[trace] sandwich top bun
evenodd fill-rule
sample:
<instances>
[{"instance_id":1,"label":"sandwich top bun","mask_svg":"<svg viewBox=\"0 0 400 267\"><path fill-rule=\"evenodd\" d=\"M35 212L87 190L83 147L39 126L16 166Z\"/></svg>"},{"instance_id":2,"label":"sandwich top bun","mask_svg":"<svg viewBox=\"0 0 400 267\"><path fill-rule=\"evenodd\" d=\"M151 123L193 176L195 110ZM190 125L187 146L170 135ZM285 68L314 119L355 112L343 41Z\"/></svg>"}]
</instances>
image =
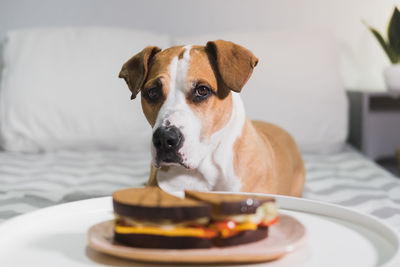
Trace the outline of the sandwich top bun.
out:
<instances>
[{"instance_id":1,"label":"sandwich top bun","mask_svg":"<svg viewBox=\"0 0 400 267\"><path fill-rule=\"evenodd\" d=\"M125 216L140 220L149 220L153 221L162 220L170 220L175 222L191 220L210 216L211 208L208 203L201 202L187 198L183 199L167 193L157 187L146 187L144 188L130 188L117 191L113 193L113 207L115 213L121 216Z\"/></svg>"},{"instance_id":2,"label":"sandwich top bun","mask_svg":"<svg viewBox=\"0 0 400 267\"><path fill-rule=\"evenodd\" d=\"M198 200L203 202L211 204L213 209L213 214L227 215L246 214L250 214L255 213L260 206L267 202L275 203L275 199L271 197L257 196L258 197L252 196L248 197L244 195L223 193L218 193L204 192L189 190L185 190L185 196L190 199Z\"/></svg>"}]
</instances>

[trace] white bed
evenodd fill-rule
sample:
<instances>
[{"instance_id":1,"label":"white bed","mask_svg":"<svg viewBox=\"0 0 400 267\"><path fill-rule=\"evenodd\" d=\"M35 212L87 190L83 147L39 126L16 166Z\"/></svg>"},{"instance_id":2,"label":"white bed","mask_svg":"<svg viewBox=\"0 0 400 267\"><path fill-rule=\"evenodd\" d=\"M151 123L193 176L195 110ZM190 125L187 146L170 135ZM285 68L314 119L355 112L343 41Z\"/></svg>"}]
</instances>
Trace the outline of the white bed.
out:
<instances>
[{"instance_id":1,"label":"white bed","mask_svg":"<svg viewBox=\"0 0 400 267\"><path fill-rule=\"evenodd\" d=\"M122 80L117 79L119 68L125 60L149 44L158 45L164 48L174 43L202 43L206 39L217 39L215 35L178 38L172 41L170 37L153 33L113 29L88 28L84 29L37 29L11 32L6 37L0 96L0 144L3 149L0 153L0 221L37 209L66 202L108 195L120 188L144 185L147 178L150 164L149 154L150 128L142 115L139 101L130 102L128 89ZM334 44L326 35L300 33L274 32L270 33L222 34L217 36L246 45L260 57L260 63L244 92L244 102L250 117L277 123L289 131L295 138L303 152L307 175L303 197L344 205L377 216L400 230L400 181L396 178L345 144L347 132L347 100L341 80ZM304 35L294 45L290 40ZM288 53L288 45L294 46Z\"/></svg>"},{"instance_id":2,"label":"white bed","mask_svg":"<svg viewBox=\"0 0 400 267\"><path fill-rule=\"evenodd\" d=\"M0 153L0 222L17 215L52 205L78 200L110 195L115 190L123 188L144 185L149 173L149 160L140 155L128 152L102 151L90 152L64 151L41 154L26 154L6 152ZM326 155L304 154L307 176L303 197L334 203L352 208L378 217L400 230L400 181L396 178L348 146L341 152Z\"/></svg>"}]
</instances>

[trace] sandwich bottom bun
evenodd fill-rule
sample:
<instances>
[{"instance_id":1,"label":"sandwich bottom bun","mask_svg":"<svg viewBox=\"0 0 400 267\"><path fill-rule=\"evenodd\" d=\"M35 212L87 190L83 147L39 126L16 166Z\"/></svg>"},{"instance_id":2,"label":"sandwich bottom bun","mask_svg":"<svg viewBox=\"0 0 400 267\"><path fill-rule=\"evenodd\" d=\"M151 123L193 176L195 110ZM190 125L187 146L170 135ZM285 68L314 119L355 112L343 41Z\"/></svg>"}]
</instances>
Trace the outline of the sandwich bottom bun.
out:
<instances>
[{"instance_id":1,"label":"sandwich bottom bun","mask_svg":"<svg viewBox=\"0 0 400 267\"><path fill-rule=\"evenodd\" d=\"M117 242L130 246L134 247L147 248L153 248L176 249L182 249L205 248L210 248L214 246L212 239L208 238L202 238L182 236L173 236L175 237L158 235L140 234L123 234L115 233L114 238Z\"/></svg>"},{"instance_id":2,"label":"sandwich bottom bun","mask_svg":"<svg viewBox=\"0 0 400 267\"><path fill-rule=\"evenodd\" d=\"M263 239L268 236L268 227L260 227L255 230L241 231L233 236L227 237L204 238L185 236L169 236L145 234L123 234L114 232L114 240L122 244L134 247L147 248L157 248L180 249L206 248L210 248L214 246L223 247L232 246L255 242Z\"/></svg>"}]
</instances>

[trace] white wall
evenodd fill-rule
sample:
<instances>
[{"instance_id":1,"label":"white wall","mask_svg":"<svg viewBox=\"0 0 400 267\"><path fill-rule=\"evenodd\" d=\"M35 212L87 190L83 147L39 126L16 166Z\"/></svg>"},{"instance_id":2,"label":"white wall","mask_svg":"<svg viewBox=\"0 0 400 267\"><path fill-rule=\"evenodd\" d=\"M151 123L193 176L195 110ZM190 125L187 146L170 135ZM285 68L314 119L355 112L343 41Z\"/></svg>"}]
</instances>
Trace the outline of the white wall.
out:
<instances>
[{"instance_id":1,"label":"white wall","mask_svg":"<svg viewBox=\"0 0 400 267\"><path fill-rule=\"evenodd\" d=\"M249 31L275 29L309 29L320 28L330 30L339 38L342 50L342 68L345 84L348 89L383 90L385 86L382 77L382 68L389 63L376 41L361 22L362 19L379 29L384 30L392 11L394 4L400 5L400 0L266 0L224 0L205 0L201 1L181 0L149 0L145 1L123 0L0 0L0 39L8 30L22 27L100 25L130 27L157 31L171 34L175 36L210 32L214 33L222 31Z\"/></svg>"}]
</instances>

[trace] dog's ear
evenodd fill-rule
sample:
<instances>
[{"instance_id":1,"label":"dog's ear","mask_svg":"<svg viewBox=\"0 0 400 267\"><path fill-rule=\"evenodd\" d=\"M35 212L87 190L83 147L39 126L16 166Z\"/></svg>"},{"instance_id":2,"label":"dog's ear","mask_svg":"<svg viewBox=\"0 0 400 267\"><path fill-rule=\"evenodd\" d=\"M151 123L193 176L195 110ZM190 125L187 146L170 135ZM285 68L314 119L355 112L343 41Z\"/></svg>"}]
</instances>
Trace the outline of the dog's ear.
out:
<instances>
[{"instance_id":1,"label":"dog's ear","mask_svg":"<svg viewBox=\"0 0 400 267\"><path fill-rule=\"evenodd\" d=\"M215 41L211 41L206 44L206 51L214 65L218 78L218 84L220 88L218 93L222 98L229 94L229 90L240 92L242 88L251 76L253 69L257 64L258 60L251 51L241 46L228 41L220 40Z\"/></svg>"},{"instance_id":2,"label":"dog's ear","mask_svg":"<svg viewBox=\"0 0 400 267\"><path fill-rule=\"evenodd\" d=\"M134 99L141 89L147 76L148 72L149 63L154 55L161 51L161 49L157 47L153 46L148 46L141 51L126 62L123 66L119 74L119 78L123 78L126 82L129 88L132 93L131 99Z\"/></svg>"}]
</instances>

